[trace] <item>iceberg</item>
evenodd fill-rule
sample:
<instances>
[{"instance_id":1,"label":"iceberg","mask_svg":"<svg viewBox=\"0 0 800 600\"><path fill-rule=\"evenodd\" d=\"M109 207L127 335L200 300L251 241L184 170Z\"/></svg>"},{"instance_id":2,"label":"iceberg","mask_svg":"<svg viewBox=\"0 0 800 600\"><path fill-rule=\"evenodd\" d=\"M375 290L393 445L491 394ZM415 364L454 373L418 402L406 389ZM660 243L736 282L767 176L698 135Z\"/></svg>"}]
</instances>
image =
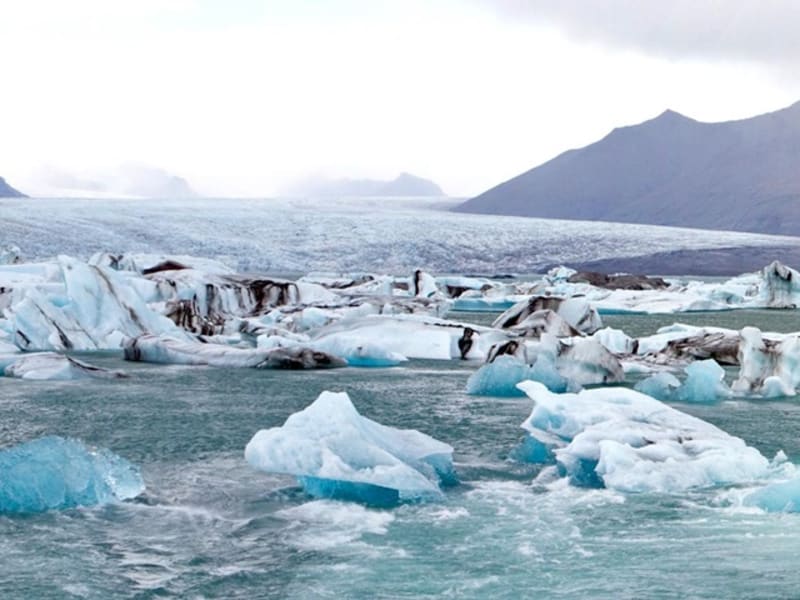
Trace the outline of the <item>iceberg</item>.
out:
<instances>
[{"instance_id":1,"label":"iceberg","mask_svg":"<svg viewBox=\"0 0 800 600\"><path fill-rule=\"evenodd\" d=\"M145 335L126 340L124 347L124 360L166 364L193 365L204 365L225 368L291 369L334 368L348 365L343 359L308 347L298 346L263 348L240 348L219 344L195 342L185 342L167 337Z\"/></svg>"},{"instance_id":2,"label":"iceberg","mask_svg":"<svg viewBox=\"0 0 800 600\"><path fill-rule=\"evenodd\" d=\"M603 346L596 340L589 338L558 339L551 335L543 335L539 342L528 341L523 345L513 341L494 347L490 353L486 363L471 375L467 383L467 393L472 395L515 396L523 395L516 385L525 380L538 381L554 392L577 391L584 385L614 383L624 381L624 374L621 363Z\"/></svg>"},{"instance_id":3,"label":"iceberg","mask_svg":"<svg viewBox=\"0 0 800 600\"><path fill-rule=\"evenodd\" d=\"M800 512L800 478L795 478L787 481L773 483L766 485L747 495L743 499L743 505L752 507L756 507L768 512L782 512L795 513Z\"/></svg>"},{"instance_id":4,"label":"iceberg","mask_svg":"<svg viewBox=\"0 0 800 600\"><path fill-rule=\"evenodd\" d=\"M48 436L0 450L0 513L31 513L82 506L90 506L134 498L144 491L144 484L138 469L126 460L104 449L90 449L77 440Z\"/></svg>"},{"instance_id":5,"label":"iceberg","mask_svg":"<svg viewBox=\"0 0 800 600\"><path fill-rule=\"evenodd\" d=\"M13 377L31 380L69 380L93 378L105 379L126 378L126 374L120 371L104 369L65 355L47 352L43 353L4 355L0 355L0 373L8 377Z\"/></svg>"},{"instance_id":6,"label":"iceberg","mask_svg":"<svg viewBox=\"0 0 800 600\"><path fill-rule=\"evenodd\" d=\"M493 323L493 327L504 329L526 328L525 321L537 313L544 310L554 311L571 327L579 332L591 334L601 328L602 324L599 313L582 297L532 296L516 304L500 315Z\"/></svg>"},{"instance_id":7,"label":"iceberg","mask_svg":"<svg viewBox=\"0 0 800 600\"><path fill-rule=\"evenodd\" d=\"M739 376L732 386L733 392L743 395L754 394L766 397L793 396L800 382L800 338L796 335L788 335L775 339L765 338L761 331L753 327L745 327L740 333L741 340L738 357L740 366Z\"/></svg>"},{"instance_id":8,"label":"iceberg","mask_svg":"<svg viewBox=\"0 0 800 600\"><path fill-rule=\"evenodd\" d=\"M636 384L635 389L662 401L678 401L690 403L713 403L731 396L732 392L724 381L725 371L714 359L708 359L691 363L684 368L686 378L682 384L673 374L664 372L656 374Z\"/></svg>"},{"instance_id":9,"label":"iceberg","mask_svg":"<svg viewBox=\"0 0 800 600\"><path fill-rule=\"evenodd\" d=\"M437 500L442 498L441 485L455 485L457 481L452 461L452 447L415 430L400 430L382 425L360 415L346 393L323 392L310 406L290 416L283 426L257 432L245 448L245 458L250 465L261 471L294 475L309 495L317 497L350 500L376 506L392 506L399 503Z\"/></svg>"},{"instance_id":10,"label":"iceberg","mask_svg":"<svg viewBox=\"0 0 800 600\"><path fill-rule=\"evenodd\" d=\"M534 402L533 412L522 425L529 437L526 447L528 457L539 458L538 462L555 462L559 474L577 486L604 487L623 492L679 493L692 489L741 484L764 480L775 475L778 465L768 460L755 449L711 424L677 410L651 397L627 388L610 388L585 390L577 394L554 394L540 383L528 381L518 385Z\"/></svg>"},{"instance_id":11,"label":"iceberg","mask_svg":"<svg viewBox=\"0 0 800 600\"><path fill-rule=\"evenodd\" d=\"M482 366L468 378L466 392L471 395L509 397L524 396L523 392L517 388L517 384L526 380L531 380L541 382L550 390L556 392L565 392L569 386L567 380L560 375L550 355L542 353L532 365L527 364L514 355L498 355L495 360Z\"/></svg>"},{"instance_id":12,"label":"iceberg","mask_svg":"<svg viewBox=\"0 0 800 600\"><path fill-rule=\"evenodd\" d=\"M681 386L681 382L674 374L667 372L658 372L645 379L638 382L634 387L635 390L661 401L674 401L677 399L678 391Z\"/></svg>"},{"instance_id":13,"label":"iceberg","mask_svg":"<svg viewBox=\"0 0 800 600\"><path fill-rule=\"evenodd\" d=\"M321 347L357 347L364 344L371 344L388 352L410 358L422 358L443 360L458 359L485 359L493 345L506 341L512 336L499 330L420 315L370 315L333 324L318 330L312 337L312 343Z\"/></svg>"},{"instance_id":14,"label":"iceberg","mask_svg":"<svg viewBox=\"0 0 800 600\"><path fill-rule=\"evenodd\" d=\"M58 275L56 281L51 281L52 275L44 271L45 280L24 284L4 312L15 335L15 342L22 350L90 350L119 348L122 338L148 333L158 334L167 333L178 337L186 335L168 319L150 308L127 277L118 272L102 267L90 265L66 256L60 256L57 261Z\"/></svg>"}]
</instances>

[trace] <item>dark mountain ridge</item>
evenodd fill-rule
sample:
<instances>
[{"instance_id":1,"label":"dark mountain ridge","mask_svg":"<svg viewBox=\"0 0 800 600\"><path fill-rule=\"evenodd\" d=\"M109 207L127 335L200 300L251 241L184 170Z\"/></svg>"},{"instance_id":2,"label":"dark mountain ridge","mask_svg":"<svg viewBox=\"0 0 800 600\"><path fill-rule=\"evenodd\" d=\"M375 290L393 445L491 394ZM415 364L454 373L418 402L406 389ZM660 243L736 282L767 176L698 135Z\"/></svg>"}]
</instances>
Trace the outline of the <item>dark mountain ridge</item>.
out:
<instances>
[{"instance_id":1,"label":"dark mountain ridge","mask_svg":"<svg viewBox=\"0 0 800 600\"><path fill-rule=\"evenodd\" d=\"M7 183L3 177L0 177L0 198L7 197L27 197L26 195L20 192L12 187Z\"/></svg>"},{"instance_id":2,"label":"dark mountain ridge","mask_svg":"<svg viewBox=\"0 0 800 600\"><path fill-rule=\"evenodd\" d=\"M669 110L655 118L637 125L615 129L601 140L582 149L571 150L456 207L456 211L538 217L598 220L800 235L800 106L799 102L785 109L743 120L714 123L703 123Z\"/></svg>"}]
</instances>

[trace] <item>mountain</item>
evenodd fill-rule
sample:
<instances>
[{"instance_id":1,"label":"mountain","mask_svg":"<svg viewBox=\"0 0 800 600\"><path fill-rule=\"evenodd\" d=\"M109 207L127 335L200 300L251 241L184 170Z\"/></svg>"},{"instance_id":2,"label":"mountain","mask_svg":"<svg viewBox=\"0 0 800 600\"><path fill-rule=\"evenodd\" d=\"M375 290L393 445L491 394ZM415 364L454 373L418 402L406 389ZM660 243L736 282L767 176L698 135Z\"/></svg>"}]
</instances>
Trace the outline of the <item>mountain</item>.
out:
<instances>
[{"instance_id":1,"label":"mountain","mask_svg":"<svg viewBox=\"0 0 800 600\"><path fill-rule=\"evenodd\" d=\"M391 181L367 179L342 179L310 178L297 182L286 191L289 196L343 197L419 197L432 196L441 197L446 195L437 184L429 180L407 173L402 173Z\"/></svg>"},{"instance_id":2,"label":"mountain","mask_svg":"<svg viewBox=\"0 0 800 600\"><path fill-rule=\"evenodd\" d=\"M570 219L584 219L800 235L800 106L799 102L782 110L742 120L716 123L699 122L670 110L655 118L637 125L615 129L603 139L582 149L571 150L458 206L454 210L465 212Z\"/></svg>"},{"instance_id":3,"label":"mountain","mask_svg":"<svg viewBox=\"0 0 800 600\"><path fill-rule=\"evenodd\" d=\"M42 196L103 197L172 198L189 198L198 196L187 180L162 169L134 163L128 163L112 168L82 173L75 173L50 166L41 167L36 173L35 182L41 188Z\"/></svg>"},{"instance_id":4,"label":"mountain","mask_svg":"<svg viewBox=\"0 0 800 600\"><path fill-rule=\"evenodd\" d=\"M12 187L7 183L3 177L0 177L0 198L9 197L27 197L26 195L20 192Z\"/></svg>"}]
</instances>

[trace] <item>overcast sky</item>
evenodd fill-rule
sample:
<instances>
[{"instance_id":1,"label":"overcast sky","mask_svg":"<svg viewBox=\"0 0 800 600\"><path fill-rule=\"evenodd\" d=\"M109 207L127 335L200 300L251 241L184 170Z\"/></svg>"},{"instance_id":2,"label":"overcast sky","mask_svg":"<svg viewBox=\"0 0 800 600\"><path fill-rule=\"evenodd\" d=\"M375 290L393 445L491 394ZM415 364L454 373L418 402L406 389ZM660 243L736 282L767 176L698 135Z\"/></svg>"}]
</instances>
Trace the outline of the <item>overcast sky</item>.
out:
<instances>
[{"instance_id":1,"label":"overcast sky","mask_svg":"<svg viewBox=\"0 0 800 600\"><path fill-rule=\"evenodd\" d=\"M474 195L567 149L593 143L617 125L637 123L670 108L704 121L729 120L775 110L800 100L800 2L785 0L315 0L0 0L0 176L35 194L49 169L81 175L104 172L126 163L150 165L187 178L202 194L271 196L296 178L311 175L392 178L402 170L431 178L453 195Z\"/></svg>"}]
</instances>

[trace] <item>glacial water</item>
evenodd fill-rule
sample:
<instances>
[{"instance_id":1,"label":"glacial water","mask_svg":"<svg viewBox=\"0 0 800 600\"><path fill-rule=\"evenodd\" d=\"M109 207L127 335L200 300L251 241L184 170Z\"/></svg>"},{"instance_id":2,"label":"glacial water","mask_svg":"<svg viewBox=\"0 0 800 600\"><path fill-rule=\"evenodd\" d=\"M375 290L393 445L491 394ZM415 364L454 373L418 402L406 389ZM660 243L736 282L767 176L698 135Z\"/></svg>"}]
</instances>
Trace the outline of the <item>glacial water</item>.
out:
<instances>
[{"instance_id":1,"label":"glacial water","mask_svg":"<svg viewBox=\"0 0 800 600\"><path fill-rule=\"evenodd\" d=\"M124 362L116 354L93 355L92 363L126 370L131 379L66 382L34 382L0 378L0 438L4 447L47 434L71 436L115 452L140 466L148 490L136 501L26 516L0 517L0 598L372 598L435 597L500 598L795 598L800 580L795 558L800 550L800 516L731 508L725 497L737 491L711 490L679 495L628 495L559 485L548 491L531 483L539 467L512 462L507 455L522 439L521 421L530 413L530 400L471 397L463 392L468 377L478 364L415 360L396 368L290 372L163 366ZM461 485L447 490L445 502L378 510L343 502L307 498L291 477L265 475L248 467L242 449L256 430L282 424L288 415L306 406L323 390L347 390L360 413L388 426L418 429L454 446ZM743 439L769 457L782 448L794 462L800 462L800 402L793 398L767 401L732 401L710 406L676 405ZM766 329L799 330L796 312L745 311L714 314L729 326L757 325ZM689 315L671 316L613 316L606 322L641 335Z\"/></svg>"}]
</instances>

